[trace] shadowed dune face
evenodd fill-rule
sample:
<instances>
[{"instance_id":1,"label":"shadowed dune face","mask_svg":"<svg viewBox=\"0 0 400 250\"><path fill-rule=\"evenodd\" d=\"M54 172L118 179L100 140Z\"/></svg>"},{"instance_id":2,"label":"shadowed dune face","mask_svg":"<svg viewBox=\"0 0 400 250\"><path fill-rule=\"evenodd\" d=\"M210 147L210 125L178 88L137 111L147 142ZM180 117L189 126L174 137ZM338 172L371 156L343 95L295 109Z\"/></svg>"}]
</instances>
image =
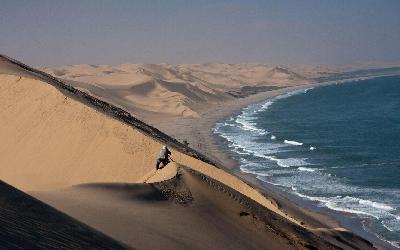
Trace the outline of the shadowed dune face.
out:
<instances>
[{"instance_id":1,"label":"shadowed dune face","mask_svg":"<svg viewBox=\"0 0 400 250\"><path fill-rule=\"evenodd\" d=\"M314 234L286 220L223 184L185 167L179 166L176 177L164 182L149 184L103 183L94 183L76 186L57 191L31 192L34 196L71 215L118 240L141 249L159 249L163 248L174 249L361 249L371 249L372 245L358 237L344 232L326 231L330 236L331 241L325 241Z\"/></svg>"},{"instance_id":2,"label":"shadowed dune face","mask_svg":"<svg viewBox=\"0 0 400 250\"><path fill-rule=\"evenodd\" d=\"M33 195L41 199L118 240L141 249L294 249L304 249L298 239L290 238L290 234L277 234L274 228L266 226L267 221L252 213L246 205L238 202L228 194L229 190L221 191L207 183L200 177L192 174L184 169L180 169L178 177L166 182L151 184L125 184L117 183L80 185L60 191L46 192L34 192ZM269 214L270 220L277 225L281 224L290 230L294 228L284 224L279 218ZM304 241L312 242L314 238L308 238Z\"/></svg>"},{"instance_id":3,"label":"shadowed dune face","mask_svg":"<svg viewBox=\"0 0 400 250\"><path fill-rule=\"evenodd\" d=\"M0 248L3 249L129 249L125 246L103 234L98 232L45 204L0 181Z\"/></svg>"}]
</instances>

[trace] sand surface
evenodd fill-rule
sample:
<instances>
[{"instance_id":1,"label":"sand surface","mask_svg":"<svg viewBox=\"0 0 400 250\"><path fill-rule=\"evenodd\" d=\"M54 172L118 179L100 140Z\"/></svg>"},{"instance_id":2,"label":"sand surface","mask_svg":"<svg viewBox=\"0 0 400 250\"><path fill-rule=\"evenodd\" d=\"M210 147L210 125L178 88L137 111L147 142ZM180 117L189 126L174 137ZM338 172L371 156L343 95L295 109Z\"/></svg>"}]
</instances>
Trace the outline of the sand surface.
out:
<instances>
[{"instance_id":1,"label":"sand surface","mask_svg":"<svg viewBox=\"0 0 400 250\"><path fill-rule=\"evenodd\" d=\"M322 249L355 248L362 246L366 249L371 247L366 242L350 233L344 232L339 233L328 229L319 230L321 235L330 238L332 242L323 240L318 236L291 223L272 212L254 204L236 191L197 172L178 166L178 174L175 178L160 183L144 184L110 183L87 184L56 191L31 192L32 195L65 212L91 226L130 246L134 246L140 249L157 249L167 246L174 249L305 249L312 246Z\"/></svg>"},{"instance_id":2,"label":"sand surface","mask_svg":"<svg viewBox=\"0 0 400 250\"><path fill-rule=\"evenodd\" d=\"M66 215L60 212L38 200L0 181L0 249L125 249L128 247Z\"/></svg>"},{"instance_id":3,"label":"sand surface","mask_svg":"<svg viewBox=\"0 0 400 250\"><path fill-rule=\"evenodd\" d=\"M186 192L192 200L180 204L174 200L166 197L154 186L147 184L94 184L86 186L80 186L61 191L31 193L36 197L88 224L118 240L141 249L158 249L167 247L173 249L292 249L288 240L283 237L279 237L261 222L250 215L240 216L241 212L245 212L246 208L233 200L228 196L220 192L215 192L203 182L185 172L180 178L180 182L175 184L181 193Z\"/></svg>"},{"instance_id":4,"label":"sand surface","mask_svg":"<svg viewBox=\"0 0 400 250\"><path fill-rule=\"evenodd\" d=\"M168 137L157 130L135 120L121 110L82 93L45 74L2 57L0 63L0 108L0 178L14 186L28 192L97 229L132 246L155 247L163 242L172 248L187 248L191 246L228 246L232 248L283 248L315 246L326 248L361 246L366 249L372 246L350 233L332 228L321 222L304 221L282 209L274 199L265 195L261 190L229 172L225 168ZM87 83L105 90L103 99L115 104L120 100L132 114L140 111L140 116L159 124L165 131L169 128L178 129L182 120L182 130L189 119L197 119L223 103L238 103L230 106L232 110L254 99L247 98L248 90L241 89L239 76L235 87L225 86L229 83L215 76L222 68L210 64L201 78L209 80L202 85L178 81L187 76L200 78L193 65L186 69L166 70L156 64L137 70L143 77L132 82L125 82L124 73L102 71L106 80L101 83ZM171 164L155 174L155 163L163 143L170 145L173 158L178 164ZM282 79L278 91L293 84L290 79L305 79L285 69L273 67L268 70L271 78ZM82 77L90 77L90 70L101 67L80 65ZM147 100L145 107L136 102L137 98L129 98L131 91ZM204 126L227 112L221 105L220 113L198 126ZM122 78L118 84L126 90L109 91L115 87L114 79ZM208 131L208 127L194 129L188 137L200 131ZM132 71L131 65L125 65L120 71ZM152 104L166 108L164 114ZM265 93L251 95L261 100ZM180 169L184 169L180 178L174 178ZM245 76L247 70L234 69ZM165 119L171 115L182 119ZM91 94L91 89L87 87L84 91ZM252 87L262 84L254 81ZM213 244L205 242L213 238ZM172 99L175 107L168 104ZM199 71L206 70L204 64ZM202 96L191 96L194 92ZM203 150L207 156L209 151Z\"/></svg>"},{"instance_id":5,"label":"sand surface","mask_svg":"<svg viewBox=\"0 0 400 250\"><path fill-rule=\"evenodd\" d=\"M241 91L242 86L253 87L253 91L265 86L273 86L278 87L291 86L310 82L307 78L284 67L274 65L252 64L233 65L229 64L208 64L156 65L124 64L122 65L69 65L50 68L43 68L44 71L55 76L63 79L73 86L92 94L116 105L120 106L139 117L151 115L156 116L166 116L199 118L202 111L208 106L234 99L235 95L246 94Z\"/></svg>"}]
</instances>

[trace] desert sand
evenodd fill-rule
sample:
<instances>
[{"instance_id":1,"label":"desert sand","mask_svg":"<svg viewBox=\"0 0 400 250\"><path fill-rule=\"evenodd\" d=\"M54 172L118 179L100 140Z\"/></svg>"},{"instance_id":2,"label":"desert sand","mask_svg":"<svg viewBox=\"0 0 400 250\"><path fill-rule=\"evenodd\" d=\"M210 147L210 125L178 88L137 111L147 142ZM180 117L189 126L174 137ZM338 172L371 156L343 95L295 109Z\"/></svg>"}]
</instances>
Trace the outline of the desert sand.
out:
<instances>
[{"instance_id":1,"label":"desert sand","mask_svg":"<svg viewBox=\"0 0 400 250\"><path fill-rule=\"evenodd\" d=\"M173 248L228 248L248 248L279 249L320 247L325 249L346 248L372 248L370 243L342 229L334 227L320 221L302 220L282 209L281 205L262 191L226 170L222 163L181 143L158 130L131 116L164 118L170 116L198 119L206 110L203 105L215 105L245 97L265 89L266 85L256 81L252 82L250 89L243 89L238 75L237 86L231 87L215 76L224 68L214 69L213 65L203 66L209 69L202 78L211 74L214 80L203 84L175 82L176 72L187 77L198 77L193 68L185 68L171 72L166 70L163 75L171 74L170 79L148 78L150 70L161 71L163 67L153 65L132 69L141 77L131 78L123 73L113 71L90 83L83 84L83 80L90 82L91 69L98 66L79 66L85 70L75 72L67 82L82 90L78 90L49 75L3 56L0 61L0 179L38 198L86 224L132 247L155 248L161 246ZM271 67L268 72L272 72L272 78L283 79L280 85L273 89L293 87L292 78L303 81L301 85L309 84L304 77L281 68ZM155 162L162 144L167 144L171 149L175 163L155 174ZM132 70L131 65L121 65L118 70ZM165 120L171 127L175 126L174 120ZM92 97L103 95L102 100ZM52 73L62 75L64 71ZM226 65L227 71L232 66ZM107 102L120 106L115 107ZM119 108L127 109L130 113Z\"/></svg>"},{"instance_id":2,"label":"desert sand","mask_svg":"<svg viewBox=\"0 0 400 250\"><path fill-rule=\"evenodd\" d=\"M0 248L3 249L126 249L128 246L116 241L105 235L70 217L42 202L22 192L3 182L0 182Z\"/></svg>"},{"instance_id":3,"label":"desert sand","mask_svg":"<svg viewBox=\"0 0 400 250\"><path fill-rule=\"evenodd\" d=\"M234 99L235 95L246 94L242 87L246 84L248 93L273 84L277 87L291 86L310 82L307 78L300 75L283 67L268 65L247 64L239 65L224 64L184 65L156 65L124 64L122 65L70 65L51 68L42 68L45 72L65 80L71 85L116 105L120 106L139 117L152 115L166 117L171 116L199 118L201 112L207 109L207 106Z\"/></svg>"},{"instance_id":4,"label":"desert sand","mask_svg":"<svg viewBox=\"0 0 400 250\"><path fill-rule=\"evenodd\" d=\"M255 217L247 207L241 204L222 192L216 192L216 188L205 184L200 177L190 173L186 170L180 168L180 177L168 183L150 185L136 184L97 184L76 186L63 191L33 193L33 195L55 207L59 207L72 216L125 243L143 249L160 249L166 246L171 249L276 249L281 247L290 248L289 241L300 243L294 238L288 239L277 237L272 228L266 228L261 218ZM175 198L166 199L162 192L169 191L172 186L175 191L169 194Z\"/></svg>"}]
</instances>

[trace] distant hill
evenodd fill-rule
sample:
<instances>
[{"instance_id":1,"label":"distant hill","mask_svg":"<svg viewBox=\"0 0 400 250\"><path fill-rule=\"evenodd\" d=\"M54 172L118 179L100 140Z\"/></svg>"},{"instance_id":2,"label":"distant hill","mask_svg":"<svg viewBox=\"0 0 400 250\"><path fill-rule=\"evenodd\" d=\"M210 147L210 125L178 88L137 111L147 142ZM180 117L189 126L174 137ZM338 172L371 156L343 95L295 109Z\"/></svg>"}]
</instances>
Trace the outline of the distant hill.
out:
<instances>
[{"instance_id":1,"label":"distant hill","mask_svg":"<svg viewBox=\"0 0 400 250\"><path fill-rule=\"evenodd\" d=\"M176 65L162 64L158 65L152 64L146 64L98 65L69 65L42 69L53 76L67 80L71 85L124 108L135 114L146 112L157 113L168 115L198 118L203 105L215 104L234 98L238 98L266 90L265 86L277 88L304 84L310 82L307 78L286 68L261 64L188 64ZM251 92L242 93L243 87L254 87ZM228 93L238 93L233 95Z\"/></svg>"}]
</instances>

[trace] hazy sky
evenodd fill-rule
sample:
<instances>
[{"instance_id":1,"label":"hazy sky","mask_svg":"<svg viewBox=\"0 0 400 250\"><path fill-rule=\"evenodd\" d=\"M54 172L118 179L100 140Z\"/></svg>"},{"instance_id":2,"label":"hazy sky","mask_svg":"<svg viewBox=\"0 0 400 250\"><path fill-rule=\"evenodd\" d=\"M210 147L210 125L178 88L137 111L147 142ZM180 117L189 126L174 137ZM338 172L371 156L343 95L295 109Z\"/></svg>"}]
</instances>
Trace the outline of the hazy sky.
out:
<instances>
[{"instance_id":1,"label":"hazy sky","mask_svg":"<svg viewBox=\"0 0 400 250\"><path fill-rule=\"evenodd\" d=\"M35 66L86 63L98 64L137 63L192 63L219 62L238 63L242 62L301 63L315 64L324 63L340 63L400 61L400 0L275 0L211 1L171 0L159 1L145 0L141 1L95 0L70 1L40 0L1 0L0 9L0 52Z\"/></svg>"}]
</instances>

